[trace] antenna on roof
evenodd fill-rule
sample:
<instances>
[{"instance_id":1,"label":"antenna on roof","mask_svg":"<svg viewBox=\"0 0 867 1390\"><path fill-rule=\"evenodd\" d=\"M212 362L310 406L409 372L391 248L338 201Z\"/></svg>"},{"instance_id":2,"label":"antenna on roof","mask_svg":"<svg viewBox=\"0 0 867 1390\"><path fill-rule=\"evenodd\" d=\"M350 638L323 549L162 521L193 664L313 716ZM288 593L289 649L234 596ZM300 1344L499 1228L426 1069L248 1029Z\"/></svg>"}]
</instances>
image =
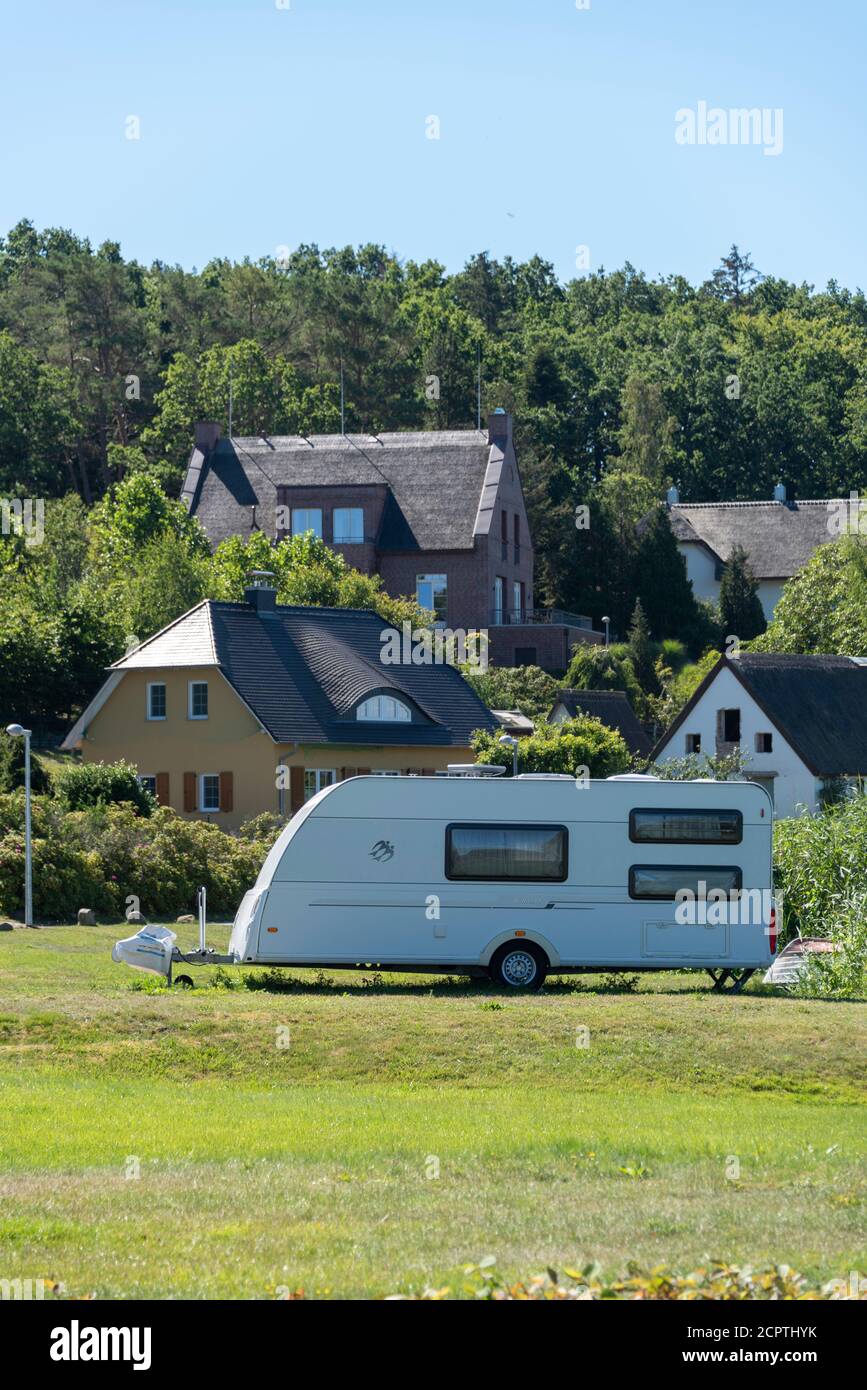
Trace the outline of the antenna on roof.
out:
<instances>
[{"instance_id":1,"label":"antenna on roof","mask_svg":"<svg viewBox=\"0 0 867 1390\"><path fill-rule=\"evenodd\" d=\"M229 355L229 390L228 413L228 434L230 440L232 436L233 410L233 369L231 352L230 348Z\"/></svg>"},{"instance_id":2,"label":"antenna on roof","mask_svg":"<svg viewBox=\"0 0 867 1390\"><path fill-rule=\"evenodd\" d=\"M479 341L477 345L477 430L481 431L481 345Z\"/></svg>"},{"instance_id":3,"label":"antenna on roof","mask_svg":"<svg viewBox=\"0 0 867 1390\"><path fill-rule=\"evenodd\" d=\"M341 425L341 435L345 435L344 386L344 375L343 360L341 356L340 363L340 403Z\"/></svg>"}]
</instances>

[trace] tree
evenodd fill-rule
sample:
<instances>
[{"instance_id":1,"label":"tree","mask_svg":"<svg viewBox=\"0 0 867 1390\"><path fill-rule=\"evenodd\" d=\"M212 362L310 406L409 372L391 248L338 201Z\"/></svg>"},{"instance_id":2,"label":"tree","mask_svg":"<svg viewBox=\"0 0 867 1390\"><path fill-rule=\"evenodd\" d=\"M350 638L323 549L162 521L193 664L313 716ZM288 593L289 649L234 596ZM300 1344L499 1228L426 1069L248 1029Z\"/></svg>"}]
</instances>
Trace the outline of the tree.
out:
<instances>
[{"instance_id":1,"label":"tree","mask_svg":"<svg viewBox=\"0 0 867 1390\"><path fill-rule=\"evenodd\" d=\"M728 254L722 258L720 266L713 272L712 285L719 297L731 301L736 309L740 308L744 299L748 297L753 287L763 278L752 263L749 252L741 253L737 245L733 244Z\"/></svg>"},{"instance_id":2,"label":"tree","mask_svg":"<svg viewBox=\"0 0 867 1390\"><path fill-rule=\"evenodd\" d=\"M635 590L653 637L679 637L693 647L702 647L713 634L708 632L708 622L696 603L691 583L687 576L686 563L678 548L665 507L657 506L644 524L639 538L635 560Z\"/></svg>"},{"instance_id":3,"label":"tree","mask_svg":"<svg viewBox=\"0 0 867 1390\"><path fill-rule=\"evenodd\" d=\"M629 751L621 735L594 718L581 717L558 724L540 724L532 736L518 740L518 773L557 773L601 779L625 771L630 763ZM478 763L503 766L510 776L513 765L512 750L498 743L498 732L478 731L473 736L472 745Z\"/></svg>"},{"instance_id":4,"label":"tree","mask_svg":"<svg viewBox=\"0 0 867 1390\"><path fill-rule=\"evenodd\" d=\"M758 596L758 583L753 574L746 551L738 544L732 551L724 570L719 597L720 620L726 636L732 634L745 641L761 634L767 626L761 602Z\"/></svg>"},{"instance_id":5,"label":"tree","mask_svg":"<svg viewBox=\"0 0 867 1390\"><path fill-rule=\"evenodd\" d=\"M4 729L0 735L0 793L12 792L25 785L25 757L24 738L7 736ZM51 778L37 755L31 751L30 767L31 789L35 795L50 791Z\"/></svg>"},{"instance_id":6,"label":"tree","mask_svg":"<svg viewBox=\"0 0 867 1390\"><path fill-rule=\"evenodd\" d=\"M647 478L661 492L674 464L674 442L677 430L677 421L667 409L662 387L658 382L648 381L636 373L632 373L627 379L622 392L621 407L622 424L618 434L619 454L618 464L624 471Z\"/></svg>"},{"instance_id":7,"label":"tree","mask_svg":"<svg viewBox=\"0 0 867 1390\"><path fill-rule=\"evenodd\" d=\"M867 542L860 536L852 535L820 546L803 569L786 583L766 631L750 643L751 650L799 654L820 653L859 656L867 652L867 607L864 572L867 567Z\"/></svg>"},{"instance_id":8,"label":"tree","mask_svg":"<svg viewBox=\"0 0 867 1390\"><path fill-rule=\"evenodd\" d=\"M654 654L648 625L640 599L636 599L628 633L627 646L633 670L638 681L644 691L648 693L655 688L656 683L654 675Z\"/></svg>"},{"instance_id":9,"label":"tree","mask_svg":"<svg viewBox=\"0 0 867 1390\"><path fill-rule=\"evenodd\" d=\"M551 711L557 691L561 683L538 667L531 665L513 668L501 667L490 667L484 671L472 666L462 667L462 674L488 708L518 711L534 721L545 719Z\"/></svg>"}]
</instances>

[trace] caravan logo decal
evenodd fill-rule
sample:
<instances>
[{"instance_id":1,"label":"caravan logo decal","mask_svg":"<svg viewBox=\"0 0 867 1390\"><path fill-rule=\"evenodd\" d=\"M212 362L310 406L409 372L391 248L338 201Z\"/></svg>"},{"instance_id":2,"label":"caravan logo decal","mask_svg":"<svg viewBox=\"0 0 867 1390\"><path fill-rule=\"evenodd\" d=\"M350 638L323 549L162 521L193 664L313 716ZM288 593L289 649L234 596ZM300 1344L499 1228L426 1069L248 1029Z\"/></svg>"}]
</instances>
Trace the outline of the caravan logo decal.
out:
<instances>
[{"instance_id":1,"label":"caravan logo decal","mask_svg":"<svg viewBox=\"0 0 867 1390\"><path fill-rule=\"evenodd\" d=\"M394 857L394 847L389 841L381 839L374 844L370 852L370 856L380 863L387 862Z\"/></svg>"}]
</instances>

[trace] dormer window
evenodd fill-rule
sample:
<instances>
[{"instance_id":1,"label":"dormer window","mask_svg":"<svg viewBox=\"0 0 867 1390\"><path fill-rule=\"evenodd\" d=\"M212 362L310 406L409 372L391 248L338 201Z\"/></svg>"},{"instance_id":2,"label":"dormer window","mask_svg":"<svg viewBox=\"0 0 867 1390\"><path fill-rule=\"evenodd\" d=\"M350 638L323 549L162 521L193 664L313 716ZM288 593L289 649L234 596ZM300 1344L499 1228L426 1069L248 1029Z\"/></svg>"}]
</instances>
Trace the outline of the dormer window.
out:
<instances>
[{"instance_id":1,"label":"dormer window","mask_svg":"<svg viewBox=\"0 0 867 1390\"><path fill-rule=\"evenodd\" d=\"M356 718L360 721L391 722L411 722L411 712L408 706L394 697L386 695L377 695L365 700L357 709Z\"/></svg>"}]
</instances>

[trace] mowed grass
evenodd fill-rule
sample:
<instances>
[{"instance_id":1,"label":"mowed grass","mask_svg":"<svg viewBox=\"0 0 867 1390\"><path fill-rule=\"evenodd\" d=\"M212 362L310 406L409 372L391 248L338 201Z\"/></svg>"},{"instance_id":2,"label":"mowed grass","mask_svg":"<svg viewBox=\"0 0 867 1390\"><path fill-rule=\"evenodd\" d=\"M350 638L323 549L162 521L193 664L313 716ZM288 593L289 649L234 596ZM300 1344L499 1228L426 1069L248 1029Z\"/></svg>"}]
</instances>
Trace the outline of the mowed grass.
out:
<instances>
[{"instance_id":1,"label":"mowed grass","mask_svg":"<svg viewBox=\"0 0 867 1390\"><path fill-rule=\"evenodd\" d=\"M462 1265L492 1254L507 1277L596 1260L611 1274L633 1261L689 1269L710 1256L756 1265L784 1261L821 1280L864 1269L864 1003L801 1002L753 990L735 998L712 995L699 975L644 976L636 993L608 992L599 977L549 987L540 995L508 997L485 985L353 972L322 980L309 971L251 977L266 988L244 989L242 972L226 972L239 988L207 988L212 971L193 971L199 989L151 992L129 987L147 978L109 961L110 946L124 928L60 928L0 935L0 1276L58 1278L70 1293L114 1297L270 1297L302 1286L309 1295L366 1296L460 1283Z\"/></svg>"}]
</instances>

